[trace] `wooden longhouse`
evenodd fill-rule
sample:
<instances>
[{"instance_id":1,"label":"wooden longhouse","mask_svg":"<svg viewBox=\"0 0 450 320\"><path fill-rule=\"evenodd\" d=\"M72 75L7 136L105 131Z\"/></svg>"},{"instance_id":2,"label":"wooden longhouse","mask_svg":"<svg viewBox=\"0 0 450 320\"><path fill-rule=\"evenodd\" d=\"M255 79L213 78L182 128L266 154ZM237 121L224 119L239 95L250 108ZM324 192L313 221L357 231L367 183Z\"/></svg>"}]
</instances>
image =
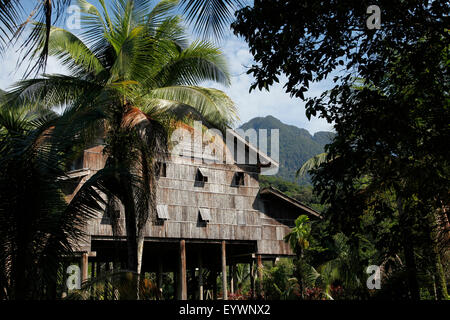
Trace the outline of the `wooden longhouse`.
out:
<instances>
[{"instance_id":1,"label":"wooden longhouse","mask_svg":"<svg viewBox=\"0 0 450 320\"><path fill-rule=\"evenodd\" d=\"M205 161L204 154L198 155L189 143L180 142L179 154L173 152L161 165L158 179L157 200L157 208L158 216L147 223L145 231L145 240L143 252L142 272L155 272L158 276L158 286L161 286L162 273L173 272L176 285L175 291L177 299L186 299L192 297L199 299L211 298L205 294L207 288L203 288L202 269L209 269L213 275L221 274L222 284L222 298L227 300L228 294L236 291L235 265L239 263L251 264L251 282L254 290L255 277L261 277L261 272L253 272L261 269L263 260L274 260L279 257L293 255L289 245L284 242L284 238L294 224L294 220L303 213L313 219L321 217L317 212L272 187L260 190L259 174L278 169L278 163L260 151L234 132L230 131L233 136L231 146L226 144L220 139L210 138L209 143L214 145L213 158L216 150L223 150L224 157L231 157L226 163ZM117 256L121 262L126 261L126 247L124 242L113 238L111 225L108 216L103 212L99 212L97 217L89 221L87 229L88 238L85 243L77 245L81 259L82 280L88 279L88 263L92 263L92 271L102 263L117 263ZM68 196L69 201L84 182L104 166L105 158L101 144L84 151L84 156L75 163L68 175L73 183ZM245 162L237 161L239 148L245 151ZM188 271L195 275L194 288L187 280ZM217 287L214 291L213 298L217 297Z\"/></svg>"}]
</instances>

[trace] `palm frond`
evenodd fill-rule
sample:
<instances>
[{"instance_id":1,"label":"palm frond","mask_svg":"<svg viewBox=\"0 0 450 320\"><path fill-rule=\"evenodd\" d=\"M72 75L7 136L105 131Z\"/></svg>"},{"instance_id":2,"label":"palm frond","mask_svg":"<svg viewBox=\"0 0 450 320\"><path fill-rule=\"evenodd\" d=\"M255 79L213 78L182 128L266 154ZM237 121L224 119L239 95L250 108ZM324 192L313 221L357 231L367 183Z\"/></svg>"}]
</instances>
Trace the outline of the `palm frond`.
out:
<instances>
[{"instance_id":1,"label":"palm frond","mask_svg":"<svg viewBox=\"0 0 450 320\"><path fill-rule=\"evenodd\" d=\"M230 85L230 77L225 59L220 50L208 42L199 42L192 43L188 48L180 52L173 52L160 59L161 66L159 71L155 76L156 79L161 79L161 86L184 85L197 85L203 81L213 81L227 86Z\"/></svg>"},{"instance_id":2,"label":"palm frond","mask_svg":"<svg viewBox=\"0 0 450 320\"><path fill-rule=\"evenodd\" d=\"M35 63L30 61L29 67L26 72L26 76L30 75L33 72L38 72L45 69L47 63L51 26L59 21L64 15L66 9L70 4L72 0L44 0L36 2L36 5L25 21L15 23L15 29L12 36L13 40L19 40L27 29L26 28L32 23L37 22L40 24L45 26L43 33L41 28L32 28L28 35L24 39L20 47L24 55L20 63L22 63L29 58L33 58L35 50L39 46L43 47ZM17 17L20 21L21 17Z\"/></svg>"},{"instance_id":3,"label":"palm frond","mask_svg":"<svg viewBox=\"0 0 450 320\"><path fill-rule=\"evenodd\" d=\"M172 16L177 6L178 6L179 0L163 0L158 2L147 16L146 19L146 23L150 25L159 25L165 21L168 17Z\"/></svg>"},{"instance_id":4,"label":"palm frond","mask_svg":"<svg viewBox=\"0 0 450 320\"><path fill-rule=\"evenodd\" d=\"M233 18L233 14L236 9L244 3L240 0L181 0L180 3L187 18L188 22L193 23L194 30L206 37L210 37L213 36L217 38L222 38L225 30L231 22Z\"/></svg>"},{"instance_id":5,"label":"palm frond","mask_svg":"<svg viewBox=\"0 0 450 320\"><path fill-rule=\"evenodd\" d=\"M62 65L66 67L75 74L79 73L84 74L92 73L97 74L104 70L104 69L99 60L81 40L72 33L61 28L52 27L50 32L49 49L49 55L56 57Z\"/></svg>"},{"instance_id":6,"label":"palm frond","mask_svg":"<svg viewBox=\"0 0 450 320\"><path fill-rule=\"evenodd\" d=\"M10 41L11 35L15 32L19 18L23 9L23 8L18 0L7 0L3 1L0 1L0 56Z\"/></svg>"},{"instance_id":7,"label":"palm frond","mask_svg":"<svg viewBox=\"0 0 450 320\"><path fill-rule=\"evenodd\" d=\"M49 108L71 104L74 100L90 91L94 91L102 88L94 83L77 77L62 75L45 75L44 78L28 79L17 82L12 89L5 96L5 103L11 106L22 106L31 103L40 103L40 107Z\"/></svg>"},{"instance_id":8,"label":"palm frond","mask_svg":"<svg viewBox=\"0 0 450 320\"><path fill-rule=\"evenodd\" d=\"M114 51L109 42L109 35L115 31L104 0L99 1L103 9L101 12L93 5L85 0L79 0L77 2L81 9L81 26L83 30L81 37L92 52L100 61L103 67L108 68L110 65L111 58L114 57Z\"/></svg>"},{"instance_id":9,"label":"palm frond","mask_svg":"<svg viewBox=\"0 0 450 320\"><path fill-rule=\"evenodd\" d=\"M192 86L170 86L172 87L167 87L151 90L147 96L148 98L172 101L170 108L182 108L184 104L195 109L206 121L220 129L231 125L238 119L236 107L232 100L223 92L217 89Z\"/></svg>"},{"instance_id":10,"label":"palm frond","mask_svg":"<svg viewBox=\"0 0 450 320\"><path fill-rule=\"evenodd\" d=\"M188 37L185 31L185 27L181 24L182 20L181 16L176 15L164 18L160 23L153 23L151 20L146 26L148 35L156 40L161 41L168 41L177 46L181 50L185 49L188 45Z\"/></svg>"},{"instance_id":11,"label":"palm frond","mask_svg":"<svg viewBox=\"0 0 450 320\"><path fill-rule=\"evenodd\" d=\"M302 177L306 175L309 171L318 167L323 163L327 161L328 153L321 153L306 161L302 166L296 173L296 177Z\"/></svg>"}]
</instances>

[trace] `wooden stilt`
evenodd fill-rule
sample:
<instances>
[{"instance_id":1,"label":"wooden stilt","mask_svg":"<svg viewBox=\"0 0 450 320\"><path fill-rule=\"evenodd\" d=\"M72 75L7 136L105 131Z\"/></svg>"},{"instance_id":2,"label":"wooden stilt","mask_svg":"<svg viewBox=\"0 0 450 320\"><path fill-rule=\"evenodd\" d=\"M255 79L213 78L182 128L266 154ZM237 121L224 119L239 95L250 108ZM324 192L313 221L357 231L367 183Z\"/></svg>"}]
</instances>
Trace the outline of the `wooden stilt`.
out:
<instances>
[{"instance_id":1,"label":"wooden stilt","mask_svg":"<svg viewBox=\"0 0 450 320\"><path fill-rule=\"evenodd\" d=\"M203 268L201 252L199 252L198 255L198 266L199 270L198 291L199 291L198 296L199 296L199 300L203 300Z\"/></svg>"},{"instance_id":2,"label":"wooden stilt","mask_svg":"<svg viewBox=\"0 0 450 320\"><path fill-rule=\"evenodd\" d=\"M107 278L105 278L104 295L104 300L109 300L109 289L110 283L108 279L109 276L110 266L109 262L106 262L105 265L105 276L106 274Z\"/></svg>"},{"instance_id":3,"label":"wooden stilt","mask_svg":"<svg viewBox=\"0 0 450 320\"><path fill-rule=\"evenodd\" d=\"M162 299L162 293L163 275L163 262L162 257L159 257L158 260L158 272L157 276L158 294L160 299Z\"/></svg>"},{"instance_id":4,"label":"wooden stilt","mask_svg":"<svg viewBox=\"0 0 450 320\"><path fill-rule=\"evenodd\" d=\"M95 274L96 268L95 269L96 263L97 262L91 261L91 268L90 277L91 281L95 278ZM95 290L94 286L91 286L90 293L90 299L93 300L95 299Z\"/></svg>"},{"instance_id":5,"label":"wooden stilt","mask_svg":"<svg viewBox=\"0 0 450 320\"><path fill-rule=\"evenodd\" d=\"M95 264L95 277L98 279L100 277L101 273L101 263L98 259ZM96 289L95 292L95 299L99 300L100 298L100 294L98 289Z\"/></svg>"},{"instance_id":6,"label":"wooden stilt","mask_svg":"<svg viewBox=\"0 0 450 320\"><path fill-rule=\"evenodd\" d=\"M222 246L221 244L222 252L222 280L223 296L223 300L228 300L228 296L227 279L227 274L226 255L226 245L225 241L222 241Z\"/></svg>"},{"instance_id":7,"label":"wooden stilt","mask_svg":"<svg viewBox=\"0 0 450 320\"><path fill-rule=\"evenodd\" d=\"M81 258L81 282L83 283L87 281L88 279L88 254L87 252L83 252Z\"/></svg>"},{"instance_id":8,"label":"wooden stilt","mask_svg":"<svg viewBox=\"0 0 450 320\"><path fill-rule=\"evenodd\" d=\"M254 298L255 298L255 285L254 268L254 260L252 256L250 264L250 275L251 293L251 297Z\"/></svg>"},{"instance_id":9,"label":"wooden stilt","mask_svg":"<svg viewBox=\"0 0 450 320\"><path fill-rule=\"evenodd\" d=\"M111 268L113 271L114 275L112 283L112 299L115 300L119 300L120 296L119 290L120 286L119 287L119 288L114 285L116 284L117 286L117 282L116 280L118 276L117 274L120 270L120 264L117 260L113 262L111 262Z\"/></svg>"},{"instance_id":10,"label":"wooden stilt","mask_svg":"<svg viewBox=\"0 0 450 320\"><path fill-rule=\"evenodd\" d=\"M179 299L182 300L187 300L187 287L186 266L186 255L185 240L180 240L180 272L179 270L180 276L180 288Z\"/></svg>"},{"instance_id":11,"label":"wooden stilt","mask_svg":"<svg viewBox=\"0 0 450 320\"><path fill-rule=\"evenodd\" d=\"M258 254L257 257L257 263L258 281L259 284L258 289L258 297L260 298L262 297L263 289L263 269L262 258L260 254Z\"/></svg>"},{"instance_id":12,"label":"wooden stilt","mask_svg":"<svg viewBox=\"0 0 450 320\"><path fill-rule=\"evenodd\" d=\"M96 277L99 277L101 272L101 264L98 260L96 263Z\"/></svg>"},{"instance_id":13,"label":"wooden stilt","mask_svg":"<svg viewBox=\"0 0 450 320\"><path fill-rule=\"evenodd\" d=\"M63 259L63 278L64 290L63 290L61 298L63 298L67 297L68 291L69 291L67 285L66 285L68 277L67 270L70 264L68 260L67 262L67 259Z\"/></svg>"},{"instance_id":14,"label":"wooden stilt","mask_svg":"<svg viewBox=\"0 0 450 320\"><path fill-rule=\"evenodd\" d=\"M180 285L179 276L178 271L174 271L173 274L173 281L174 293L173 298L175 299L179 299Z\"/></svg>"},{"instance_id":15,"label":"wooden stilt","mask_svg":"<svg viewBox=\"0 0 450 320\"><path fill-rule=\"evenodd\" d=\"M92 261L91 264L91 270L90 277L91 279L95 278L95 268L96 262Z\"/></svg>"}]
</instances>

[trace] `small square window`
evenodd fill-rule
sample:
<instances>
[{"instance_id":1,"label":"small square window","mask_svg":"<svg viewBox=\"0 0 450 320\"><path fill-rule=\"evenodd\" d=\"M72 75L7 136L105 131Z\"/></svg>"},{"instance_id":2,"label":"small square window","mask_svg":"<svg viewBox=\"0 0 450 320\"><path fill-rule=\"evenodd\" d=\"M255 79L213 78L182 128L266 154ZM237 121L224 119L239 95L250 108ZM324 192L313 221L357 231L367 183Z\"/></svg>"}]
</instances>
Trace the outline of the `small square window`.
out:
<instances>
[{"instance_id":1,"label":"small square window","mask_svg":"<svg viewBox=\"0 0 450 320\"><path fill-rule=\"evenodd\" d=\"M115 219L119 219L120 217L120 210L116 209L112 209L108 210L105 210L105 211L100 222L102 224L111 224L111 218Z\"/></svg>"}]
</instances>

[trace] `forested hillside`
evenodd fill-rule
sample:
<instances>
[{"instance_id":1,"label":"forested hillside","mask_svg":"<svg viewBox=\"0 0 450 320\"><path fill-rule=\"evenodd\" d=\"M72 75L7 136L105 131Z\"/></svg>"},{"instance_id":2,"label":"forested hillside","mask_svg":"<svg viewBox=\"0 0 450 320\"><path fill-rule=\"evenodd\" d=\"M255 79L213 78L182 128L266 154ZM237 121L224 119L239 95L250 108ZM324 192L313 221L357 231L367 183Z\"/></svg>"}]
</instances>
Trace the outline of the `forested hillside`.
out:
<instances>
[{"instance_id":1,"label":"forested hillside","mask_svg":"<svg viewBox=\"0 0 450 320\"><path fill-rule=\"evenodd\" d=\"M335 133L329 132L317 132L312 136L307 130L291 125L285 124L278 119L272 116L257 117L239 127L244 130L252 128L256 130L261 129L267 129L269 136L268 143L270 151L270 129L279 129L280 153L280 168L277 176L291 182L295 182L301 185L305 184L309 184L309 178L305 177L298 179L295 176L296 171L303 165L303 163L312 157L324 151L324 146L333 139Z\"/></svg>"},{"instance_id":2,"label":"forested hillside","mask_svg":"<svg viewBox=\"0 0 450 320\"><path fill-rule=\"evenodd\" d=\"M298 184L287 181L282 178L274 176L260 176L260 185L261 189L267 187L272 187L277 189L281 191L287 195L299 201L315 210L319 212L323 212L325 208L325 205L320 204L320 198L313 193L313 187L310 185L305 185L299 186Z\"/></svg>"}]
</instances>

